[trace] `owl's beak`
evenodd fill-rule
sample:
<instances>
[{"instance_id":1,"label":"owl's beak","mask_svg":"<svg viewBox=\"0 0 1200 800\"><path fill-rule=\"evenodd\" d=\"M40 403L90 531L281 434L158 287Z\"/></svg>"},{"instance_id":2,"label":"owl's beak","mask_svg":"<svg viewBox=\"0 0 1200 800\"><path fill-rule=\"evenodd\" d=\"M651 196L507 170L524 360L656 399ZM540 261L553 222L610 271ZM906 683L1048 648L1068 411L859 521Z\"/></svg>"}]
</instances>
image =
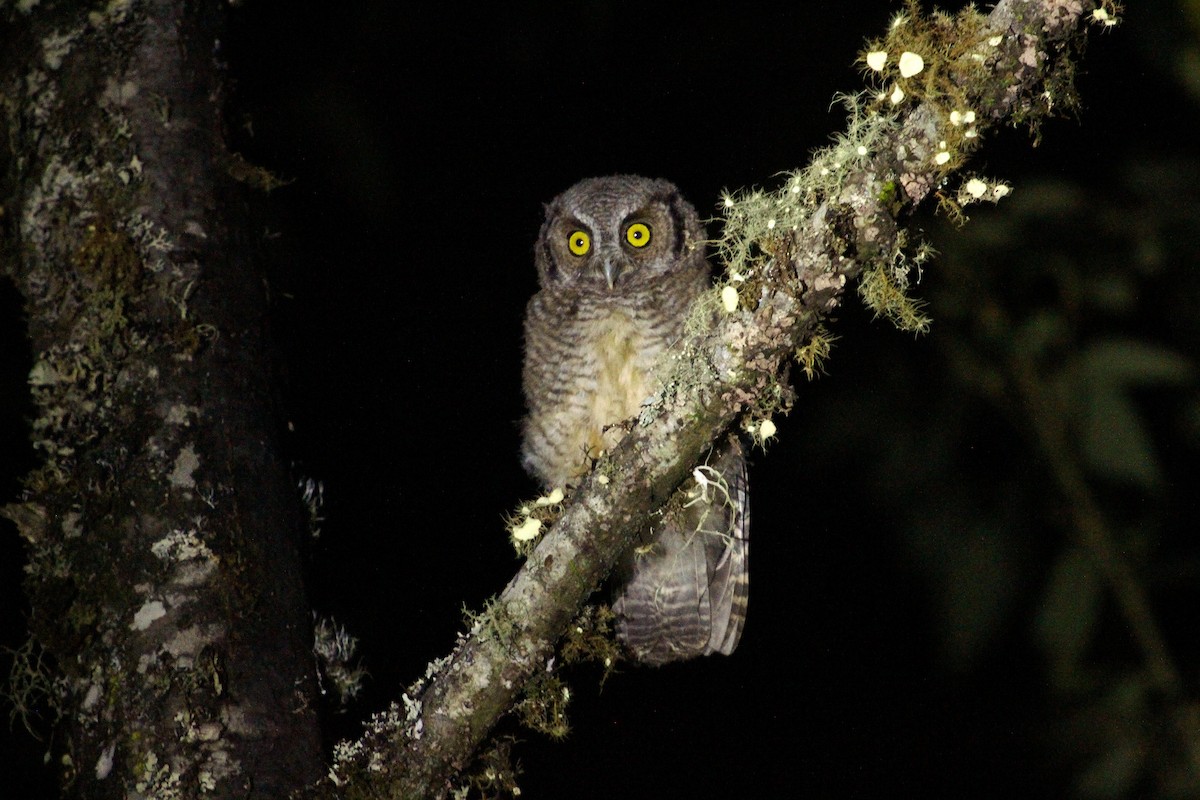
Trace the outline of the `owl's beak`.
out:
<instances>
[{"instance_id":1,"label":"owl's beak","mask_svg":"<svg viewBox=\"0 0 1200 800\"><path fill-rule=\"evenodd\" d=\"M610 290L614 288L616 281L620 274L621 269L618 263L613 259L609 258L604 261L603 272Z\"/></svg>"}]
</instances>

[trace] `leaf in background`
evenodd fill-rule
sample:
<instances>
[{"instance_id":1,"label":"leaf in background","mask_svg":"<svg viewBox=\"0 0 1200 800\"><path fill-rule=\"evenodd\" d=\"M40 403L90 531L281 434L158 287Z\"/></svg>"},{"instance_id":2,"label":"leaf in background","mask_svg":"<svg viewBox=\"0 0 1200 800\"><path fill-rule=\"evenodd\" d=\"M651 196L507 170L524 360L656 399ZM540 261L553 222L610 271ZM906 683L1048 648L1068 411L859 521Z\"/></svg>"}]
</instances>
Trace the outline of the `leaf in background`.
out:
<instances>
[{"instance_id":1,"label":"leaf in background","mask_svg":"<svg viewBox=\"0 0 1200 800\"><path fill-rule=\"evenodd\" d=\"M1122 739L1112 743L1111 748L1106 751L1083 771L1076 781L1076 792L1079 797L1100 800L1116 799L1131 796L1127 793L1132 789L1142 770L1146 749L1144 744L1136 739Z\"/></svg>"},{"instance_id":2,"label":"leaf in background","mask_svg":"<svg viewBox=\"0 0 1200 800\"><path fill-rule=\"evenodd\" d=\"M1034 622L1035 639L1049 658L1053 677L1059 689L1070 689L1076 683L1077 667L1091 639L1097 623L1102 597L1102 582L1090 558L1081 548L1069 547L1061 553L1051 573L1040 608Z\"/></svg>"},{"instance_id":3,"label":"leaf in background","mask_svg":"<svg viewBox=\"0 0 1200 800\"><path fill-rule=\"evenodd\" d=\"M1020 351L1034 359L1040 359L1047 353L1069 341L1071 333L1066 320L1061 310L1056 308L1049 308L1033 313L1020 324L1013 334L1014 344Z\"/></svg>"},{"instance_id":4,"label":"leaf in background","mask_svg":"<svg viewBox=\"0 0 1200 800\"><path fill-rule=\"evenodd\" d=\"M1087 469L1096 475L1116 481L1127 481L1148 489L1155 488L1162 485L1162 472L1154 452L1151 440L1138 410L1124 393L1107 386L1092 386L1089 395L1080 399L1081 422L1080 445Z\"/></svg>"},{"instance_id":5,"label":"leaf in background","mask_svg":"<svg viewBox=\"0 0 1200 800\"><path fill-rule=\"evenodd\" d=\"M1148 765L1161 769L1163 764L1147 759L1153 747L1147 739L1148 726L1154 725L1148 705L1148 686L1142 674L1132 674L1108 684L1104 693L1081 710L1078 720L1086 725L1095 748L1092 760L1076 779L1075 794L1080 797L1099 800L1138 796L1132 793Z\"/></svg>"},{"instance_id":6,"label":"leaf in background","mask_svg":"<svg viewBox=\"0 0 1200 800\"><path fill-rule=\"evenodd\" d=\"M991 520L983 521L972 530L952 537L946 544L942 598L942 639L946 654L955 668L962 669L971 664L996 637L1011 606L1018 580L1010 543Z\"/></svg>"},{"instance_id":7,"label":"leaf in background","mask_svg":"<svg viewBox=\"0 0 1200 800\"><path fill-rule=\"evenodd\" d=\"M1117 273L1096 276L1084 284L1085 296L1092 306L1102 311L1116 315L1126 315L1136 308L1137 296L1135 283L1129 275Z\"/></svg>"},{"instance_id":8,"label":"leaf in background","mask_svg":"<svg viewBox=\"0 0 1200 800\"><path fill-rule=\"evenodd\" d=\"M1074 388L1073 404L1076 409L1081 451L1090 472L1109 479L1130 482L1148 489L1162 486L1162 472L1141 412L1126 393L1132 388L1153 385L1179 385L1193 380L1195 371L1189 359L1172 350L1153 344L1125 338L1110 338L1097 341L1088 346L1069 370Z\"/></svg>"},{"instance_id":9,"label":"leaf in background","mask_svg":"<svg viewBox=\"0 0 1200 800\"><path fill-rule=\"evenodd\" d=\"M1132 339L1111 338L1099 340L1089 345L1080 357L1080 377L1083 382L1111 386L1130 387L1156 384L1178 385L1191 381L1195 373L1190 360L1174 351L1157 345Z\"/></svg>"}]
</instances>

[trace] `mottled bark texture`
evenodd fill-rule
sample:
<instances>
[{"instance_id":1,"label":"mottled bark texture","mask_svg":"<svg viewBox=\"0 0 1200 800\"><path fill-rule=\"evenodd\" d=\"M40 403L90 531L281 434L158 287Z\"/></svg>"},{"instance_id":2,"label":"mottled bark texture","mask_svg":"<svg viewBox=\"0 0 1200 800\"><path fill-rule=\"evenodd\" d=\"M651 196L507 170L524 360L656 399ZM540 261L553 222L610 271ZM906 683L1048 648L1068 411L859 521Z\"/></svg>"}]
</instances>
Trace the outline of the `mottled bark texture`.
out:
<instances>
[{"instance_id":1,"label":"mottled bark texture","mask_svg":"<svg viewBox=\"0 0 1200 800\"><path fill-rule=\"evenodd\" d=\"M914 204L936 191L948 205L1002 197L1008 188L976 177L957 186L950 182L990 127L1015 122L1033 125L1051 109L1070 105L1071 59L1083 42L1082 24L1096 5L1072 0L1003 0L986 16L971 9L957 16L920 17L915 8L869 49L888 53L873 90L850 101L851 121L844 135L776 192L729 198L722 252L728 267L725 286L706 296L693 313L694 333L680 348L676 369L619 446L599 461L519 572L446 658L435 662L400 704L374 718L362 740L337 749L332 780L339 788L325 787L324 797L439 797L461 783L461 772L499 716L514 703L532 673L545 669L556 643L583 603L711 443L738 418L760 420L787 404L786 365L795 353L805 362L820 322L840 303L848 280L862 275L862 294L873 307L909 327L922 327L921 315L902 297L911 257L901 221Z\"/></svg>"},{"instance_id":2,"label":"mottled bark texture","mask_svg":"<svg viewBox=\"0 0 1200 800\"><path fill-rule=\"evenodd\" d=\"M46 1L3 5L1 82L3 271L24 296L34 366L29 380L37 414L32 426L41 466L26 479L23 497L2 510L25 540L32 637L51 657L59 679L45 687L62 712L54 751L69 797L281 797L321 775L309 647L309 617L302 591L298 549L303 523L279 450L266 345L264 287L242 237L239 193L230 178L222 136L221 3L138 0L87 3Z\"/></svg>"}]
</instances>

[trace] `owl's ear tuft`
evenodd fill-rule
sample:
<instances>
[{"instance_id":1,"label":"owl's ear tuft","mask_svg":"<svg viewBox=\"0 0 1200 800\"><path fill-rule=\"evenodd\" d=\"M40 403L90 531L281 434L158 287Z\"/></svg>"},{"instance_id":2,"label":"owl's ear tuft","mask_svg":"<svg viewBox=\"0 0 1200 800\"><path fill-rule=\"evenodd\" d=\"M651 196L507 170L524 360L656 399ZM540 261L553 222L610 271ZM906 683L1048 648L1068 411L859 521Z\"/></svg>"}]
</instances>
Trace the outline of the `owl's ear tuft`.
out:
<instances>
[{"instance_id":1,"label":"owl's ear tuft","mask_svg":"<svg viewBox=\"0 0 1200 800\"><path fill-rule=\"evenodd\" d=\"M681 254L686 253L690 246L704 239L704 233L699 221L698 215L694 207L676 191L668 196L669 200L668 206L675 232L674 251Z\"/></svg>"}]
</instances>

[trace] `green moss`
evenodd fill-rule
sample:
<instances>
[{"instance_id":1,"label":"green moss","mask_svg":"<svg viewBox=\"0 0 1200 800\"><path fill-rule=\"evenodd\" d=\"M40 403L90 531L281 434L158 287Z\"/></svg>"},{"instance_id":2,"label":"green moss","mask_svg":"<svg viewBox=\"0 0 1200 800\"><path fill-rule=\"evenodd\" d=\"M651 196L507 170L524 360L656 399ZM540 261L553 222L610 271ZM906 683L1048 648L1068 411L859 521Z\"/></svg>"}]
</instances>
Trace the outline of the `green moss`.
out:
<instances>
[{"instance_id":1,"label":"green moss","mask_svg":"<svg viewBox=\"0 0 1200 800\"><path fill-rule=\"evenodd\" d=\"M526 684L524 696L517 704L515 709L523 724L552 738L559 739L565 738L570 729L566 715L566 708L570 701L571 694L569 689L556 673L540 671Z\"/></svg>"},{"instance_id":2,"label":"green moss","mask_svg":"<svg viewBox=\"0 0 1200 800\"><path fill-rule=\"evenodd\" d=\"M841 97L848 114L846 132L835 137L832 144L814 153L808 167L787 174L780 188L770 192L758 189L739 194L725 194L722 205L724 223L721 236L717 241L717 252L724 266L727 284L737 289L739 308L752 312L770 292L783 291L799 296L810 289L800 283L794 245L814 224L813 215L820 212L833 240L829 243L836 252L853 255L858 234L850 212L844 224L839 224L837 200L852 176L867 174L888 136L897 129L897 117L870 109L870 99L866 94ZM876 195L898 196L896 177L885 176L872 193Z\"/></svg>"},{"instance_id":3,"label":"green moss","mask_svg":"<svg viewBox=\"0 0 1200 800\"><path fill-rule=\"evenodd\" d=\"M954 15L938 10L926 14L917 0L907 0L905 11L895 15L885 36L869 41L859 58L876 91L876 103L892 105L916 102L933 103L947 109L971 107L971 101L964 89L989 75L988 60L997 45L989 44L988 18L971 4ZM925 67L914 73L905 73L901 66L901 56L906 53L919 56ZM867 55L872 52L888 54L883 69L876 70L869 66ZM892 103L892 93L896 87L903 91L905 99L900 103Z\"/></svg>"},{"instance_id":4,"label":"green moss","mask_svg":"<svg viewBox=\"0 0 1200 800\"><path fill-rule=\"evenodd\" d=\"M235 180L267 193L291 184L294 180L286 180L278 177L265 168L251 163L238 153L233 153L228 156L226 167L227 174Z\"/></svg>"},{"instance_id":5,"label":"green moss","mask_svg":"<svg viewBox=\"0 0 1200 800\"><path fill-rule=\"evenodd\" d=\"M464 621L469 629L478 629L478 635L481 641L493 640L499 642L506 648L510 646L519 630L519 624L510 611L496 596L486 600L481 611L473 612L463 606Z\"/></svg>"},{"instance_id":6,"label":"green moss","mask_svg":"<svg viewBox=\"0 0 1200 800\"><path fill-rule=\"evenodd\" d=\"M471 797L473 791L478 797L488 800L495 798L520 796L521 792L517 782L521 772L520 764L513 759L512 750L515 740L510 737L496 738L476 759L473 766L467 773L467 784L454 791L452 795L456 799Z\"/></svg>"},{"instance_id":7,"label":"green moss","mask_svg":"<svg viewBox=\"0 0 1200 800\"><path fill-rule=\"evenodd\" d=\"M115 297L124 297L136 293L140 287L142 272L142 261L131 238L125 231L113 227L109 224L89 224L86 228L83 242L76 248L72 260L76 273L88 288L94 291L104 291Z\"/></svg>"},{"instance_id":8,"label":"green moss","mask_svg":"<svg viewBox=\"0 0 1200 800\"><path fill-rule=\"evenodd\" d=\"M882 265L873 265L859 277L859 292L865 303L878 315L886 316L901 330L926 334L932 321L922 311L923 303L908 297L902 285L898 284L892 271Z\"/></svg>"},{"instance_id":9,"label":"green moss","mask_svg":"<svg viewBox=\"0 0 1200 800\"><path fill-rule=\"evenodd\" d=\"M823 364L830 354L837 337L831 334L824 324L818 323L814 328L805 343L796 349L795 358L808 379L813 380L819 373L823 374Z\"/></svg>"},{"instance_id":10,"label":"green moss","mask_svg":"<svg viewBox=\"0 0 1200 800\"><path fill-rule=\"evenodd\" d=\"M898 183L894 180L888 180L883 183L877 198L881 205L888 207L892 206L898 199Z\"/></svg>"},{"instance_id":11,"label":"green moss","mask_svg":"<svg viewBox=\"0 0 1200 800\"><path fill-rule=\"evenodd\" d=\"M587 605L569 628L561 644L560 652L565 663L570 664L585 662L595 662L604 669L601 685L606 681L622 658L622 652L615 638L613 627L615 616L607 605Z\"/></svg>"}]
</instances>

